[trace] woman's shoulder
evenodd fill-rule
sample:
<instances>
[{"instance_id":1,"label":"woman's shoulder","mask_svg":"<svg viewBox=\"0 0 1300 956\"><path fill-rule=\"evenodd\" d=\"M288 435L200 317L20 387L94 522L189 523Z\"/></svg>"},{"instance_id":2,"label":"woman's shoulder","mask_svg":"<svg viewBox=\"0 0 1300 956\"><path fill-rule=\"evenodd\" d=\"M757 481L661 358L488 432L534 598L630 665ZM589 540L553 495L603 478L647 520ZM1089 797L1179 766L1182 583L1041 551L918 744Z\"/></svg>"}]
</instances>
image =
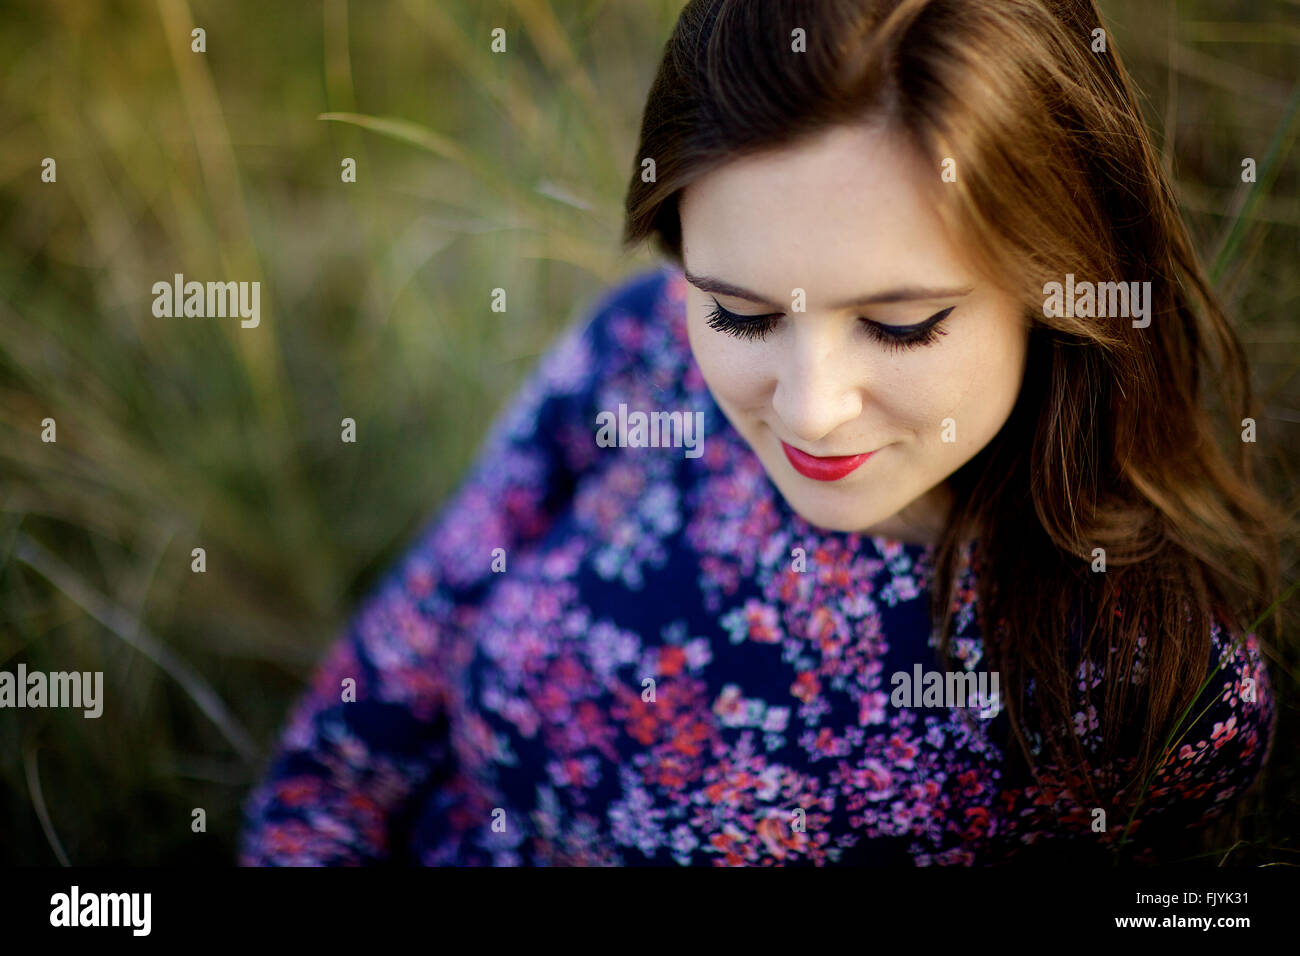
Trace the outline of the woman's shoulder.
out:
<instances>
[{"instance_id":1,"label":"woman's shoulder","mask_svg":"<svg viewBox=\"0 0 1300 956\"><path fill-rule=\"evenodd\" d=\"M479 584L491 577L482 562L465 563L456 556L476 552L479 541L490 540L505 550L532 545L573 501L580 482L600 468L602 456L596 440L601 412L663 403L679 383L690 352L680 315L683 296L681 273L665 266L641 271L619 281L582 307L499 409L456 491L424 525L402 563L441 566L443 580L459 588Z\"/></svg>"},{"instance_id":2,"label":"woman's shoulder","mask_svg":"<svg viewBox=\"0 0 1300 956\"><path fill-rule=\"evenodd\" d=\"M665 264L635 272L616 281L595 297L581 318L570 331L587 333L595 341L612 349L634 352L647 343L646 333L651 327L663 324L675 316L684 297L684 278L677 268Z\"/></svg>"},{"instance_id":3,"label":"woman's shoulder","mask_svg":"<svg viewBox=\"0 0 1300 956\"><path fill-rule=\"evenodd\" d=\"M545 396L574 396L584 393L591 399L604 383L623 377L641 375L647 366L687 347L683 323L673 321L680 315L684 280L681 273L668 265L638 271L615 282L598 295L563 329L541 357L533 374L524 381L511 403L516 410L536 411L535 407ZM517 415L505 415L510 427L522 425Z\"/></svg>"},{"instance_id":4,"label":"woman's shoulder","mask_svg":"<svg viewBox=\"0 0 1300 956\"><path fill-rule=\"evenodd\" d=\"M616 283L597 299L579 333L585 336L602 361L602 371L607 378L621 374L656 380L661 390L681 375L689 359L689 345L684 318L685 280L681 272L669 264L638 272Z\"/></svg>"},{"instance_id":5,"label":"woman's shoulder","mask_svg":"<svg viewBox=\"0 0 1300 956\"><path fill-rule=\"evenodd\" d=\"M614 282L598 297L592 310L593 316L605 316L620 313L637 317L650 318L661 305L665 297L679 296L684 278L676 267L666 264L662 264L642 269Z\"/></svg>"}]
</instances>

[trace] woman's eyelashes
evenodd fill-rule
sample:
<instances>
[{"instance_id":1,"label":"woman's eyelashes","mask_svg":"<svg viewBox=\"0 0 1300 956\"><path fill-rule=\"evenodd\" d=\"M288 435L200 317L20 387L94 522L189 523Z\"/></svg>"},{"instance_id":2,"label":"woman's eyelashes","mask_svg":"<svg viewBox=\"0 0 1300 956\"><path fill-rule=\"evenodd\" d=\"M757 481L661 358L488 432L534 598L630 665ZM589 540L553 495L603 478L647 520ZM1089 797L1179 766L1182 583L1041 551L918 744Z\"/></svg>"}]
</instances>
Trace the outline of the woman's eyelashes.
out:
<instances>
[{"instance_id":1,"label":"woman's eyelashes","mask_svg":"<svg viewBox=\"0 0 1300 956\"><path fill-rule=\"evenodd\" d=\"M870 338L892 350L915 348L933 344L940 335L946 334L946 329L939 327L939 323L954 310L954 305L939 312L920 323L904 326L883 324L863 318L859 320ZM715 298L714 309L707 315L707 324L715 330L747 340L761 340L773 331L784 313L775 313L751 316L731 312L720 305Z\"/></svg>"},{"instance_id":2,"label":"woman's eyelashes","mask_svg":"<svg viewBox=\"0 0 1300 956\"><path fill-rule=\"evenodd\" d=\"M723 307L714 299L715 309L707 315L707 324L714 329L747 340L762 339L774 329L782 314L778 313L752 316L733 313Z\"/></svg>"},{"instance_id":3,"label":"woman's eyelashes","mask_svg":"<svg viewBox=\"0 0 1300 956\"><path fill-rule=\"evenodd\" d=\"M921 323L905 326L892 326L861 319L869 336L890 349L913 348L930 345L937 341L938 337L945 334L947 330L938 324L956 308L952 306L935 314Z\"/></svg>"}]
</instances>

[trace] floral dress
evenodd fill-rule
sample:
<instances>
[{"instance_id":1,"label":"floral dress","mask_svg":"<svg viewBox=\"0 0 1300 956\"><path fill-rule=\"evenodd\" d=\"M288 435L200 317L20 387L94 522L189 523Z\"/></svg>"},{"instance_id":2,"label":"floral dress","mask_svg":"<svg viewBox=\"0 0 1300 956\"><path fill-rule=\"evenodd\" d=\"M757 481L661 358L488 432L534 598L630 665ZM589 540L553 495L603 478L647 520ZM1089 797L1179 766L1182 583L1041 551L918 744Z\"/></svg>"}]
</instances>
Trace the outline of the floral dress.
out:
<instances>
[{"instance_id":1,"label":"floral dress","mask_svg":"<svg viewBox=\"0 0 1300 956\"><path fill-rule=\"evenodd\" d=\"M246 865L357 865L384 862L425 865L972 865L1031 859L1044 847L1100 849L1117 842L1125 822L1073 803L1062 788L1026 775L1005 712L894 702L895 675L938 666L929 605L933 555L930 547L812 527L794 513L712 399L688 346L682 273L666 267L628 279L564 335L498 419L467 479L358 609L289 717L268 775L247 797L239 860ZM1256 639L1214 627L1210 682L1191 713L1200 715L1148 787L1127 842L1141 860L1159 859L1166 841L1205 824L1248 788L1267 758L1274 727L1274 701ZM679 447L600 447L594 439L598 413L627 408L704 414L702 454ZM982 648L975 611L978 548L973 542L962 557L953 643L959 666L978 673ZM1076 714L1076 729L1098 743L1097 711L1090 705ZM1094 693L1105 675L1081 666L1079 690Z\"/></svg>"}]
</instances>

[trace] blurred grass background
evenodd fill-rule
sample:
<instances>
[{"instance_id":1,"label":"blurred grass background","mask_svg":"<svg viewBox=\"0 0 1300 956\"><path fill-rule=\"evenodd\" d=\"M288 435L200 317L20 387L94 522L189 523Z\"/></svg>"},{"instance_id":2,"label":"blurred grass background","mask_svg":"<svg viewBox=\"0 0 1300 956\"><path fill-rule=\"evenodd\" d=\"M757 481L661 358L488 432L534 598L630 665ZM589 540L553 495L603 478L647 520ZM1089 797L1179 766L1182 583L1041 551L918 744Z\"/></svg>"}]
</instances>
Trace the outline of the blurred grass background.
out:
<instances>
[{"instance_id":1,"label":"blurred grass background","mask_svg":"<svg viewBox=\"0 0 1300 956\"><path fill-rule=\"evenodd\" d=\"M26 0L8 4L0 40L0 512L0 669L105 671L105 714L96 721L62 709L0 713L0 864L227 863L233 860L239 806L314 663L362 597L457 483L490 422L555 334L611 284L654 261L620 253L621 204L646 93L681 0L307 0L280 2ZM1248 344L1259 393L1259 454L1275 497L1294 515L1300 455L1300 180L1296 155L1300 6L1295 0L1109 0L1102 4L1115 43L1135 77L1195 235ZM1229 861L1297 863L1296 656L1285 652L1281 726L1271 768ZM243 330L235 318L155 319L151 286L179 272L193 280L261 281L261 327ZM1244 156L1257 158L1261 183L1241 187ZM489 52L492 28L507 30L507 53ZM494 287L507 289L509 312L489 311ZM357 444L339 441L343 417L357 420ZM191 548L206 548L207 573L191 573ZM57 420L57 444L40 442L41 420ZM40 182L41 160L57 159L57 183ZM342 158L356 158L357 183L340 181ZM190 52L193 27L206 29L207 53ZM207 833L191 833L191 810L206 810ZM1295 541L1287 546L1286 581L1297 580Z\"/></svg>"}]
</instances>

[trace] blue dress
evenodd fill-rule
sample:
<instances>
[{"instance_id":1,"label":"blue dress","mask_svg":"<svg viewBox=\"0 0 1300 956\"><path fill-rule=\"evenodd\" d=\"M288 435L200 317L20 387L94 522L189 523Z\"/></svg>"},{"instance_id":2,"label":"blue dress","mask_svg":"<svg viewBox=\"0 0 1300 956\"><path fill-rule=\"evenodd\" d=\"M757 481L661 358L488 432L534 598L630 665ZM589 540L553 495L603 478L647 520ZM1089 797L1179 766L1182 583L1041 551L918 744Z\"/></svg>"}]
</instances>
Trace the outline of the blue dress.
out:
<instances>
[{"instance_id":1,"label":"blue dress","mask_svg":"<svg viewBox=\"0 0 1300 956\"><path fill-rule=\"evenodd\" d=\"M795 514L711 398L688 346L681 272L667 267L634 277L612 292L554 346L499 419L461 488L360 606L291 714L268 775L247 797L239 860L246 865L358 865L384 861L429 865L973 865L1028 859L1045 847L1100 850L1117 841L1124 822L1076 805L1049 777L1036 782L1013 757L1007 715L988 701L929 706L894 696L899 677L937 669L929 606L933 553L927 546L817 529ZM1211 667L1224 660L1192 712L1201 715L1152 781L1128 839L1139 861L1160 859L1167 841L1205 824L1248 788L1269 756L1275 705L1256 639L1214 627ZM705 437L700 447L600 447L594 439L598 414L636 409L701 413ZM982 649L975 613L976 544L963 555L954 645L961 666L978 675ZM1100 744L1099 696L1074 717L1087 742ZM1080 670L1080 691L1099 694L1103 673Z\"/></svg>"}]
</instances>

